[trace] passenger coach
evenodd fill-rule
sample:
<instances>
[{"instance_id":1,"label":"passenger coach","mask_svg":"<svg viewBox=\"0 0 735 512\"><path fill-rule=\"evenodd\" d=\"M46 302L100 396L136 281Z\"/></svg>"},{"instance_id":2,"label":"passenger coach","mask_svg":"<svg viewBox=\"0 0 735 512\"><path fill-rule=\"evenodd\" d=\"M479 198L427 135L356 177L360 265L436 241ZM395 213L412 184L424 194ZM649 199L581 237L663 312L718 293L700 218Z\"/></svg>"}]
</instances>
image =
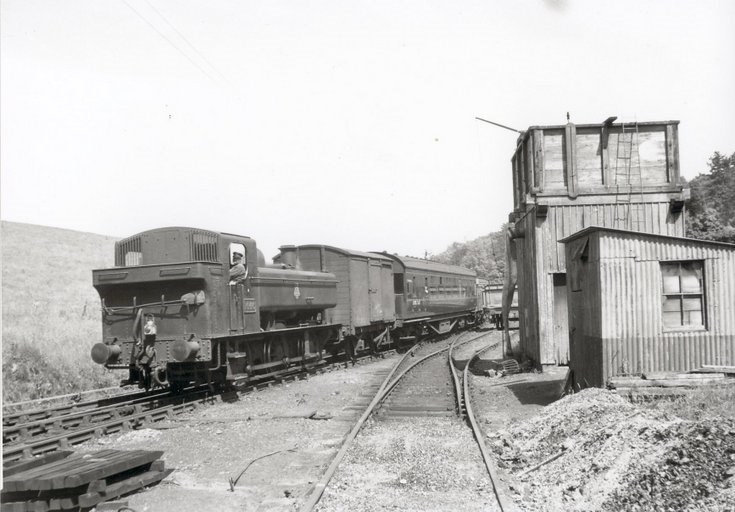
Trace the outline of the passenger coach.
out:
<instances>
[{"instance_id":1,"label":"passenger coach","mask_svg":"<svg viewBox=\"0 0 735 512\"><path fill-rule=\"evenodd\" d=\"M476 291L476 272L465 268L412 257L402 257L385 253L380 253L393 260L393 278L395 294L396 328L403 340L413 340L425 333L426 327L438 334L449 333L455 326L462 328L467 324L473 324L482 318L482 308L478 307Z\"/></svg>"}]
</instances>

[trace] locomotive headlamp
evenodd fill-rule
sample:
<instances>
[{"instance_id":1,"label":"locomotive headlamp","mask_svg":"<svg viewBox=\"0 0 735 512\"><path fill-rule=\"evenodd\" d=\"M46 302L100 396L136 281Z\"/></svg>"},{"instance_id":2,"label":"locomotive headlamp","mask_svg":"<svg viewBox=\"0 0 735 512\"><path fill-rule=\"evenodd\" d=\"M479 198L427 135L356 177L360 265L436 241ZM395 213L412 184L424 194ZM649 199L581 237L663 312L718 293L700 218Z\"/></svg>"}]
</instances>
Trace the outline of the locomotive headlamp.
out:
<instances>
[{"instance_id":1,"label":"locomotive headlamp","mask_svg":"<svg viewBox=\"0 0 735 512\"><path fill-rule=\"evenodd\" d=\"M143 332L145 336L155 336L157 333L157 327L155 323L155 317L151 314L147 314L149 315L145 315L145 323L143 328Z\"/></svg>"}]
</instances>

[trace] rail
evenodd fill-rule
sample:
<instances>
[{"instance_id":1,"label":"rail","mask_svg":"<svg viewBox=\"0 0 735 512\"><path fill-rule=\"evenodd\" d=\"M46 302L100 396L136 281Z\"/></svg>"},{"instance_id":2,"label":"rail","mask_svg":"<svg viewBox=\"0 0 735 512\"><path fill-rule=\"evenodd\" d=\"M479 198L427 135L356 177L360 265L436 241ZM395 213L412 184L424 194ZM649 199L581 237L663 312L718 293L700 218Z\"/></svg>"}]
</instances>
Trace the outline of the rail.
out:
<instances>
[{"instance_id":1,"label":"rail","mask_svg":"<svg viewBox=\"0 0 735 512\"><path fill-rule=\"evenodd\" d=\"M513 510L510 504L500 491L498 483L499 479L491 457L484 440L484 434L479 425L475 416L471 405L469 381L470 368L473 361L483 353L497 346L501 342L498 342L481 349L474 353L465 366L463 370L462 383L462 394L464 398L463 402L465 409L466 417L471 427L481 453L482 457L493 487L493 490L499 506L502 511L509 511Z\"/></svg>"}]
</instances>

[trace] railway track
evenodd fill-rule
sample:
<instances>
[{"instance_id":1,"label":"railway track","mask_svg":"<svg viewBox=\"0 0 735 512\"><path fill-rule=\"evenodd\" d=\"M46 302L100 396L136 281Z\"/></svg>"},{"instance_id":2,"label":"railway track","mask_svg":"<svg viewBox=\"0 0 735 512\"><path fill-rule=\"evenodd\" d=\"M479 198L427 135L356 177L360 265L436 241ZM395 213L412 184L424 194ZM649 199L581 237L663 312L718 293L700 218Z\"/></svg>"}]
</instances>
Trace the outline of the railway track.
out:
<instances>
[{"instance_id":1,"label":"railway track","mask_svg":"<svg viewBox=\"0 0 735 512\"><path fill-rule=\"evenodd\" d=\"M332 360L318 367L282 373L269 380L232 390L213 393L207 385L192 387L177 395L171 395L167 390L128 393L107 398L76 403L62 403L48 408L32 408L27 410L12 412L3 417L3 464L68 449L72 446L100 437L146 427L155 423L171 419L180 414L191 411L200 405L220 401L236 401L239 395L252 392L277 384L298 380L312 374L349 366L353 362ZM357 360L357 364L374 356L366 356Z\"/></svg>"},{"instance_id":2,"label":"railway track","mask_svg":"<svg viewBox=\"0 0 735 512\"><path fill-rule=\"evenodd\" d=\"M391 426L391 431L399 431L405 428L400 422L422 419L434 419L455 422L458 416L466 418L472 429L492 488L494 499L491 509L503 511L513 510L513 506L500 489L498 478L489 452L484 445L483 436L472 413L469 386L470 363L483 352L497 346L483 341L487 333L464 332L442 342L415 347L404 356L385 379L372 400L348 436L326 472L302 507L302 511L311 511L321 506L320 501L342 461L355 444L359 433L370 417ZM344 508L346 503L341 503L334 508ZM477 351L477 343L484 345ZM461 355L469 351L469 357ZM418 465L414 460L409 465ZM330 510L330 505L326 504L326 510Z\"/></svg>"}]
</instances>

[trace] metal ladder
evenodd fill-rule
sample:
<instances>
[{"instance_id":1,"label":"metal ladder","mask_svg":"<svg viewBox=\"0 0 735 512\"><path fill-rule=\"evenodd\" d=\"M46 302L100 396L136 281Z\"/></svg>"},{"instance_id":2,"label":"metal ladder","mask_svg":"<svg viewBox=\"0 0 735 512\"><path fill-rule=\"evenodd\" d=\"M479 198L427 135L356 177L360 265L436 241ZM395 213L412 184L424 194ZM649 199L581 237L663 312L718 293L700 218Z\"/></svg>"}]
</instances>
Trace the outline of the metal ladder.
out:
<instances>
[{"instance_id":1,"label":"metal ladder","mask_svg":"<svg viewBox=\"0 0 735 512\"><path fill-rule=\"evenodd\" d=\"M616 150L615 178L616 184L616 196L614 214L614 228L640 231L644 226L643 218L644 210L641 169L640 164L638 123L636 122L633 130L627 132L625 123L621 124L621 131L618 135ZM634 202L633 194L636 189L640 195L639 201ZM633 153L634 147L636 152L636 165L633 165ZM621 187L621 179L625 180Z\"/></svg>"}]
</instances>

